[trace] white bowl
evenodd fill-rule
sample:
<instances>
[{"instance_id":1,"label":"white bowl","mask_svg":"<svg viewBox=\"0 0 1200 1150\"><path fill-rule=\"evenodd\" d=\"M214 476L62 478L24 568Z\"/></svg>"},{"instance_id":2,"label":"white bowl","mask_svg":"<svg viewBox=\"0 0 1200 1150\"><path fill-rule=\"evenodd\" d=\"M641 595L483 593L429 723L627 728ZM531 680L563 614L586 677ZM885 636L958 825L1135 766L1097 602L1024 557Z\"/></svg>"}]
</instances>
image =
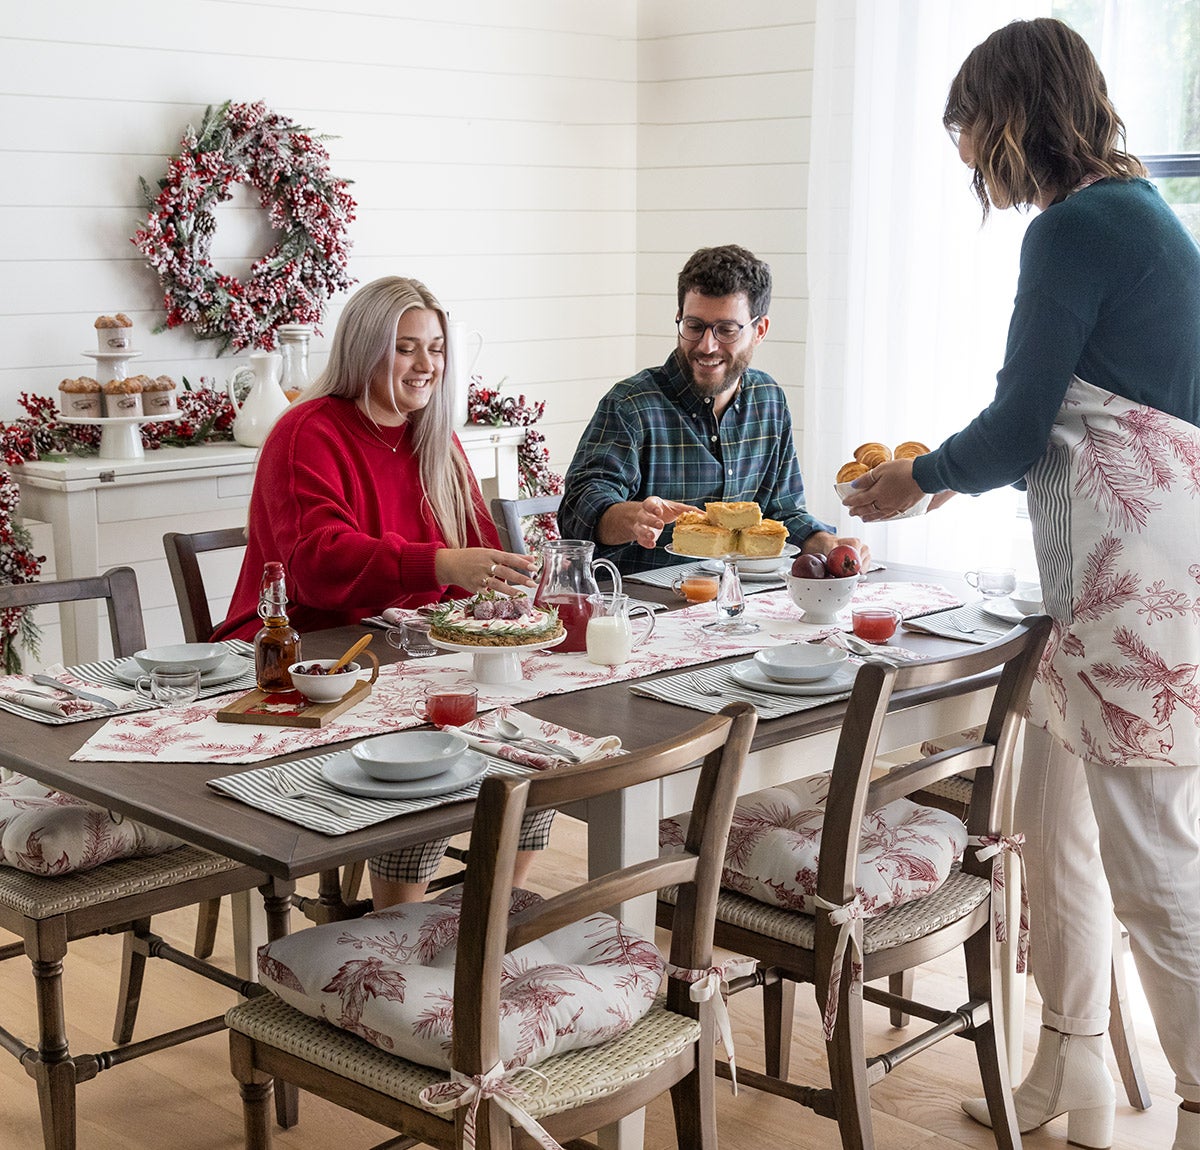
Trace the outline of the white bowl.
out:
<instances>
[{"instance_id":1,"label":"white bowl","mask_svg":"<svg viewBox=\"0 0 1200 1150\"><path fill-rule=\"evenodd\" d=\"M835 622L838 613L849 604L860 576L829 579L806 579L792 576L789 571L785 576L788 593L794 604L804 612L804 622L825 624Z\"/></svg>"},{"instance_id":2,"label":"white bowl","mask_svg":"<svg viewBox=\"0 0 1200 1150\"><path fill-rule=\"evenodd\" d=\"M359 767L372 778L388 781L411 781L436 775L453 766L467 750L468 744L462 737L445 731L410 731L379 736L359 742L351 748L351 753Z\"/></svg>"},{"instance_id":3,"label":"white bowl","mask_svg":"<svg viewBox=\"0 0 1200 1150\"><path fill-rule=\"evenodd\" d=\"M182 667L196 667L202 674L218 667L231 652L221 643L185 643L144 649L137 652L132 656L147 673L159 668L170 669Z\"/></svg>"},{"instance_id":4,"label":"white bowl","mask_svg":"<svg viewBox=\"0 0 1200 1150\"><path fill-rule=\"evenodd\" d=\"M342 671L335 674L305 674L301 668L319 666L327 670L334 665L337 659L311 659L293 664L288 668L294 687L312 702L321 703L336 702L345 696L358 680L360 665L356 662L349 663Z\"/></svg>"},{"instance_id":5,"label":"white bowl","mask_svg":"<svg viewBox=\"0 0 1200 1150\"><path fill-rule=\"evenodd\" d=\"M755 654L754 661L769 678L780 683L800 683L817 681L827 677L848 658L848 651L816 643L796 643L762 650Z\"/></svg>"},{"instance_id":6,"label":"white bowl","mask_svg":"<svg viewBox=\"0 0 1200 1150\"><path fill-rule=\"evenodd\" d=\"M900 514L888 517L887 521L920 516L927 512L932 499L932 494L926 494L912 507ZM834 484L836 494L843 503L856 490L853 485L853 481Z\"/></svg>"},{"instance_id":7,"label":"white bowl","mask_svg":"<svg viewBox=\"0 0 1200 1150\"><path fill-rule=\"evenodd\" d=\"M1009 597L1011 603L1023 616L1042 612L1044 608L1042 593L1040 586L1025 588L1020 588L1012 592Z\"/></svg>"}]
</instances>

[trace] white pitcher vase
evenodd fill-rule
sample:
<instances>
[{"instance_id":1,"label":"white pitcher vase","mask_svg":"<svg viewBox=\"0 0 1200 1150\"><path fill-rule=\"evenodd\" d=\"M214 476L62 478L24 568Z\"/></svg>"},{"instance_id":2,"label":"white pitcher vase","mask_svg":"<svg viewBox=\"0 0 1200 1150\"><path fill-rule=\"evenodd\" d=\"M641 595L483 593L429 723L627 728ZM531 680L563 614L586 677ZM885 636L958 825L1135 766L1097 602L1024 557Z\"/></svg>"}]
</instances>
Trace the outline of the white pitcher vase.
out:
<instances>
[{"instance_id":1,"label":"white pitcher vase","mask_svg":"<svg viewBox=\"0 0 1200 1150\"><path fill-rule=\"evenodd\" d=\"M245 446L258 447L262 444L275 421L290 404L279 383L283 361L278 353L260 351L250 354L250 366L239 368L228 380L228 392L235 415L232 431L235 441ZM237 386L243 382L247 373L252 373L253 378L250 389L244 400L239 405L236 394Z\"/></svg>"},{"instance_id":2,"label":"white pitcher vase","mask_svg":"<svg viewBox=\"0 0 1200 1150\"><path fill-rule=\"evenodd\" d=\"M452 398L452 426L459 427L469 423L469 389L472 374L483 350L484 338L478 330L469 330L463 321L450 321L448 325L449 365L451 377L443 382L450 387Z\"/></svg>"}]
</instances>

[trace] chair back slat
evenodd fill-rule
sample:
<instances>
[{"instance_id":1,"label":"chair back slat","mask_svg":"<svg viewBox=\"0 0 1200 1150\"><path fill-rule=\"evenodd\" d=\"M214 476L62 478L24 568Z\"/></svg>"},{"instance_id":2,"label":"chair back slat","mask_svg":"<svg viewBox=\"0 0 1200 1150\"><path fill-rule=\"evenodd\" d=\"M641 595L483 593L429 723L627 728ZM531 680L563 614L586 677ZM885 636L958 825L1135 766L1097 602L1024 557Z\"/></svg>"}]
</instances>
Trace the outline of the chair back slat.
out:
<instances>
[{"instance_id":1,"label":"chair back slat","mask_svg":"<svg viewBox=\"0 0 1200 1150\"><path fill-rule=\"evenodd\" d=\"M557 513L562 499L562 495L554 495L521 499L492 498L490 505L493 519L499 534L502 548L510 553L523 554L527 552L520 519L529 516Z\"/></svg>"},{"instance_id":2,"label":"chair back slat","mask_svg":"<svg viewBox=\"0 0 1200 1150\"><path fill-rule=\"evenodd\" d=\"M457 951L454 1000L453 1065L464 1074L477 1074L491 1068L498 1059L500 985L503 956L511 949L635 897L677 884L682 897L672 930L671 962L712 965L712 920L702 924L694 910L714 903L739 780L758 716L750 705L738 702L705 721L683 738L601 763L565 768L530 778L495 777L484 780L477 800L460 916L474 928L460 932ZM691 830L682 853L672 858L643 860L577 886L510 917L510 894L522 820L527 810L572 802L656 781L702 761ZM709 889L694 891L702 878Z\"/></svg>"},{"instance_id":3,"label":"chair back slat","mask_svg":"<svg viewBox=\"0 0 1200 1150\"><path fill-rule=\"evenodd\" d=\"M136 575L132 568L124 566L110 569L100 575L63 580L0 585L0 609L105 599L114 653L117 657L129 657L146 646L144 624Z\"/></svg>"},{"instance_id":4,"label":"chair back slat","mask_svg":"<svg viewBox=\"0 0 1200 1150\"><path fill-rule=\"evenodd\" d=\"M208 596L198 556L204 553L245 547L247 543L245 530L242 526L195 533L168 532L163 537L164 549L175 592L185 639L189 642L207 642L214 629Z\"/></svg>"}]
</instances>

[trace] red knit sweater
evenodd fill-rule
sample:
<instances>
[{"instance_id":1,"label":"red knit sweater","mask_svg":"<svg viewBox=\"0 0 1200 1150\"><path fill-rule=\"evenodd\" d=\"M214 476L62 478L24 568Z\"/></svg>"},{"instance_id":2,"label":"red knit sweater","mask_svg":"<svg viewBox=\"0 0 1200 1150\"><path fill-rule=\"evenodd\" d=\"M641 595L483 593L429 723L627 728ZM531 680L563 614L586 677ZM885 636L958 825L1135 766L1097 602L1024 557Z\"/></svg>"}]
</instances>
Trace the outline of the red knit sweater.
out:
<instances>
[{"instance_id":1,"label":"red knit sweater","mask_svg":"<svg viewBox=\"0 0 1200 1150\"><path fill-rule=\"evenodd\" d=\"M216 629L213 639L252 638L262 625L257 610L264 563L280 560L287 571L291 622L300 632L351 624L393 605L417 606L466 591L438 584L434 571L435 552L447 545L421 495L417 462L411 448L411 426L378 429L377 437L351 401L326 397L297 405L284 413L269 435L258 458L249 512L248 546L225 622ZM470 483L482 531L469 533L468 546L499 547L499 540L473 476ZM456 438L453 450L463 451Z\"/></svg>"}]
</instances>

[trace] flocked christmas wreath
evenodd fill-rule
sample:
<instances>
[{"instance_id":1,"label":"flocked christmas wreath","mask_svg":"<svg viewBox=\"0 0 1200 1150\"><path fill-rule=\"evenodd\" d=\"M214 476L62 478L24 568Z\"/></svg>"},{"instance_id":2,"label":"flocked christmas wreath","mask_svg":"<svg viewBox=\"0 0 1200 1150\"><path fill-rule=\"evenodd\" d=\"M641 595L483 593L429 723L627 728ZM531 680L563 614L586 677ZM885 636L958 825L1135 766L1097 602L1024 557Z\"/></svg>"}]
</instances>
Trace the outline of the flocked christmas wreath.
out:
<instances>
[{"instance_id":1,"label":"flocked christmas wreath","mask_svg":"<svg viewBox=\"0 0 1200 1150\"><path fill-rule=\"evenodd\" d=\"M349 287L347 228L354 218L355 202L347 192L347 182L330 175L328 153L318 138L261 103L226 103L207 109L198 133L189 125L155 195L144 179L140 182L150 209L148 218L131 239L158 275L163 289L167 329L190 323L197 338L222 340L221 349L274 348L276 327L286 323L318 324L327 298ZM230 199L236 183L251 184L280 239L242 280L216 271L208 254L216 231L215 206Z\"/></svg>"}]
</instances>

